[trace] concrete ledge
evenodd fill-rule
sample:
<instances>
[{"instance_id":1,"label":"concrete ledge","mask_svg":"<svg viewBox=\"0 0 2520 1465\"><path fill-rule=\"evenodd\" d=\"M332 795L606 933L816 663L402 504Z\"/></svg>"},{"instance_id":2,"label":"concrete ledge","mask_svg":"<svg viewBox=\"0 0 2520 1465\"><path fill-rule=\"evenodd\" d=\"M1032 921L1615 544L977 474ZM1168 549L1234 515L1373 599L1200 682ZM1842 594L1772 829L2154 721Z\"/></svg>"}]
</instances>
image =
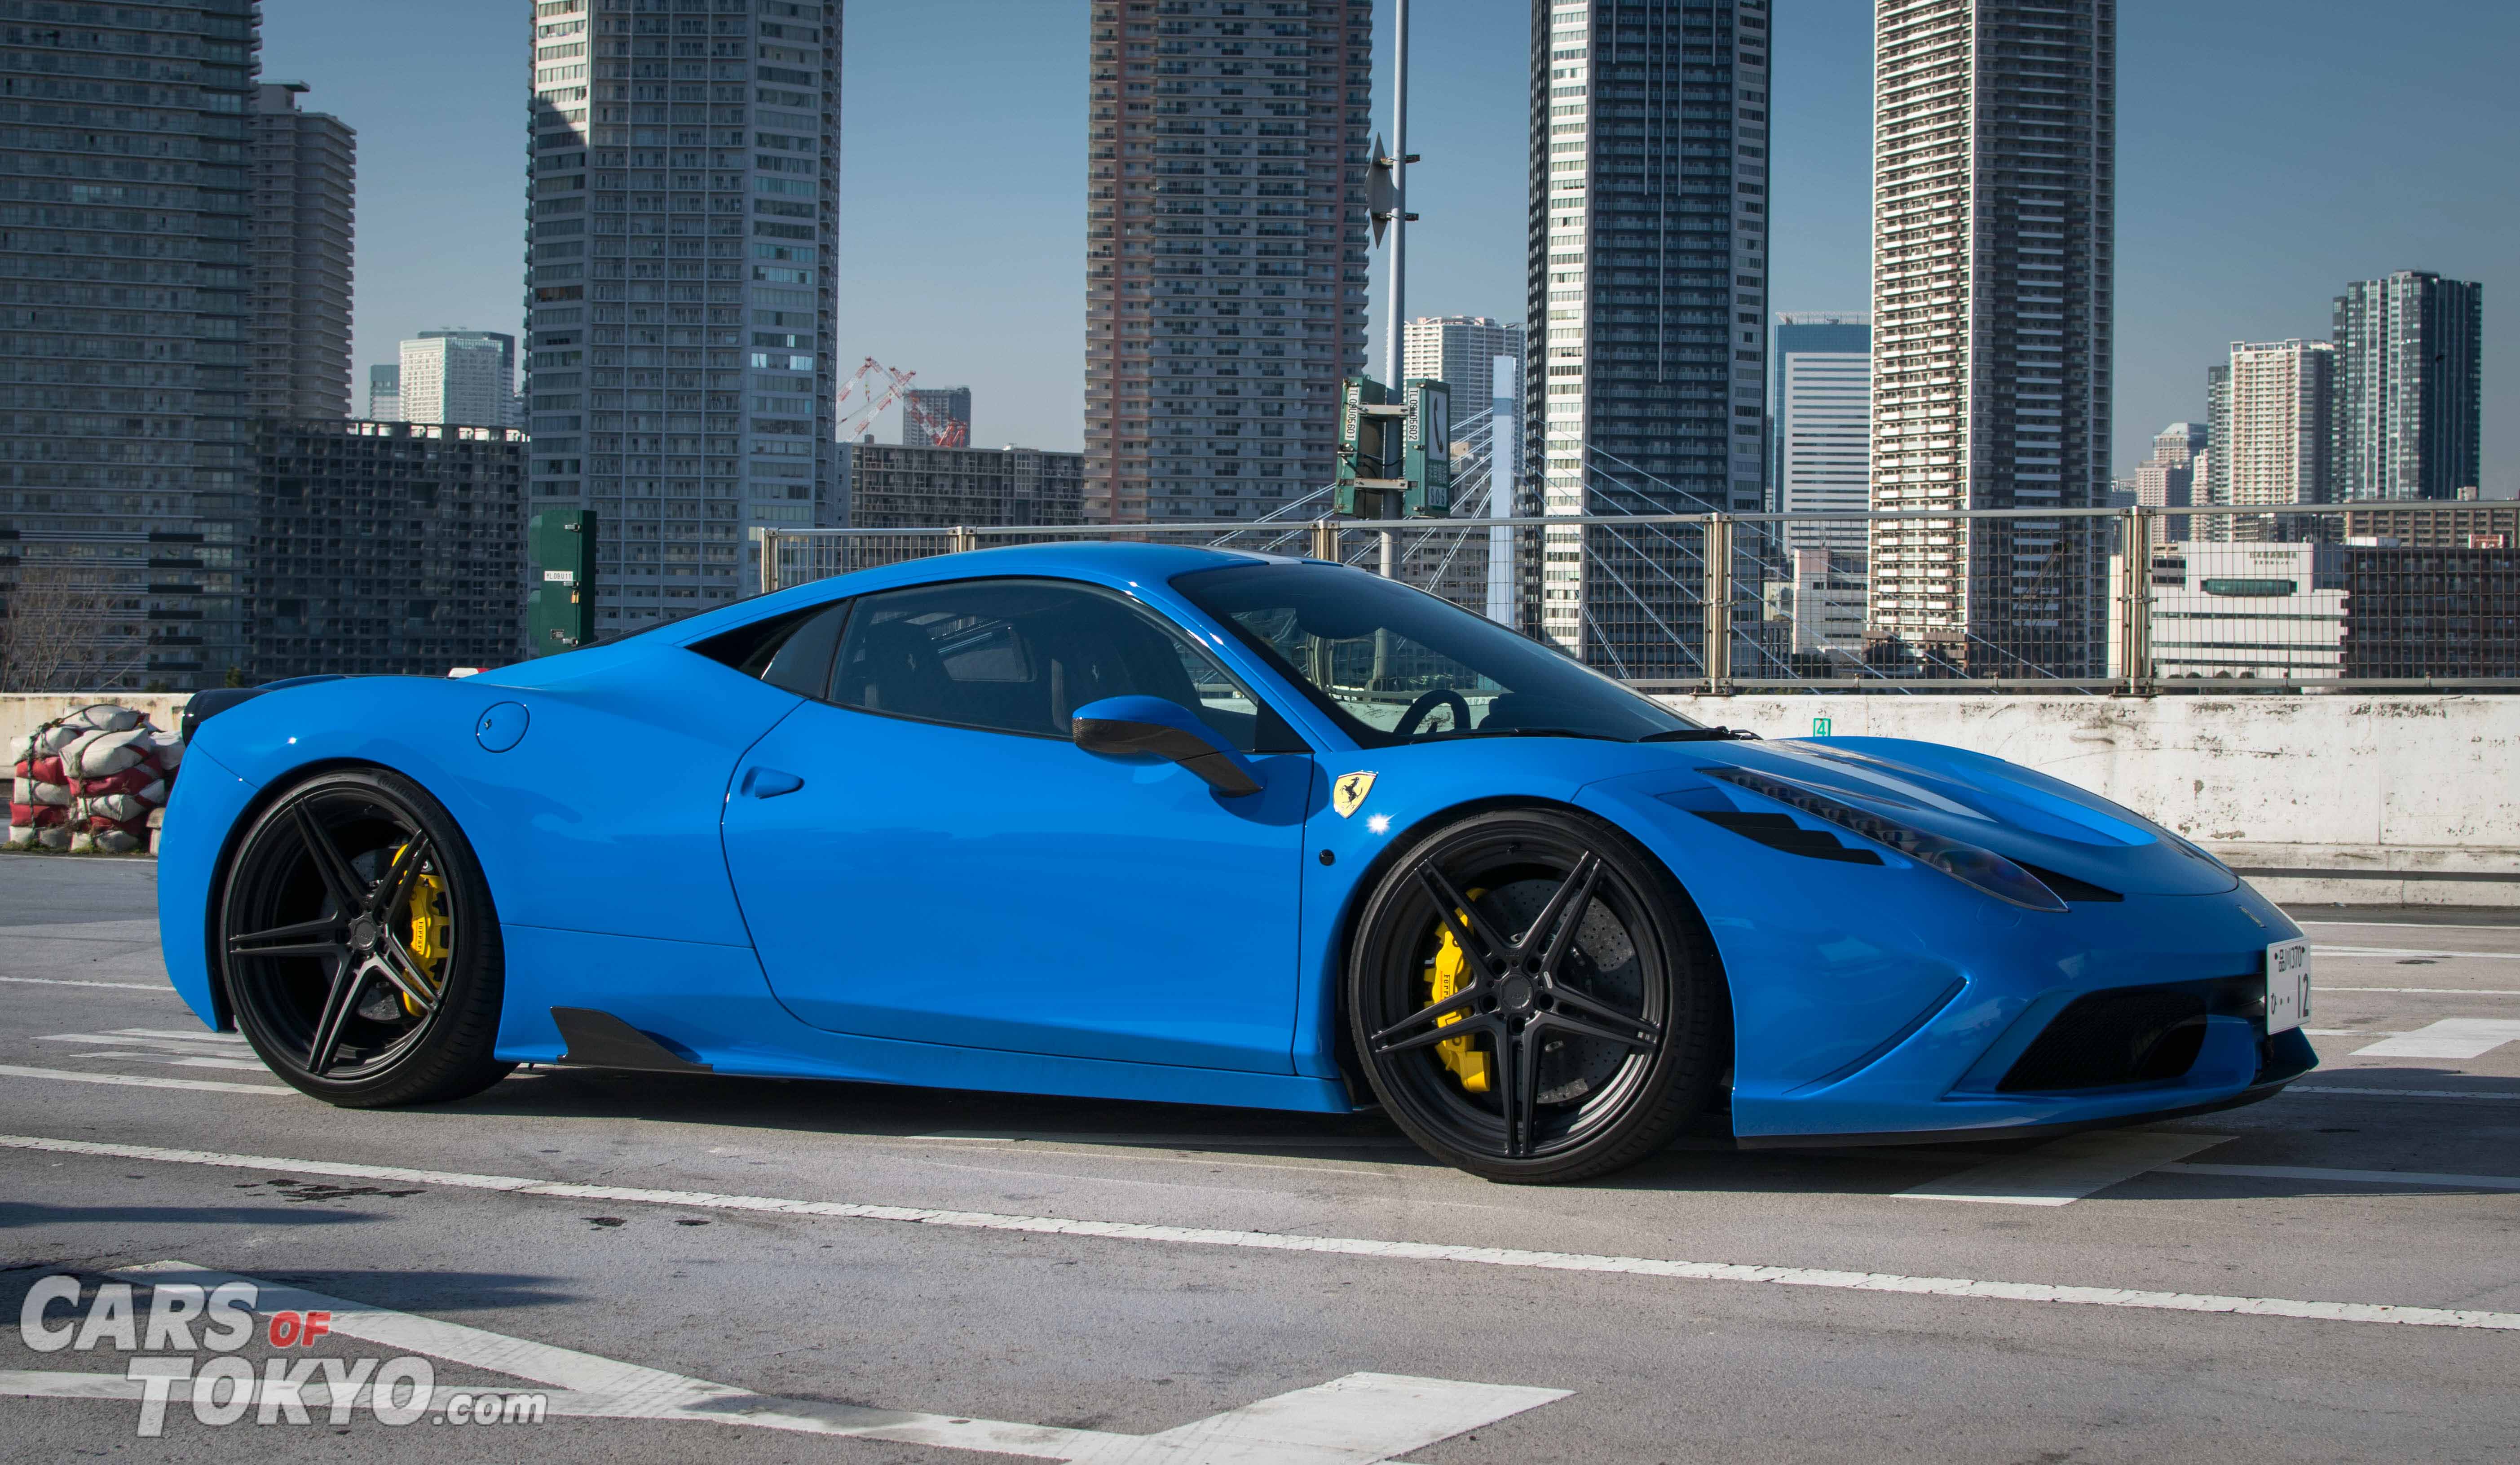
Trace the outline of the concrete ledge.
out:
<instances>
[{"instance_id":1,"label":"concrete ledge","mask_svg":"<svg viewBox=\"0 0 2520 1465\"><path fill-rule=\"evenodd\" d=\"M2045 771L2128 805L2210 847L2274 899L2307 903L2520 906L2520 697L2445 695L2167 696L2155 697L1815 695L1667 696L1657 699L1699 720L1744 727L1772 737L1859 736L1909 738L1968 748Z\"/></svg>"}]
</instances>

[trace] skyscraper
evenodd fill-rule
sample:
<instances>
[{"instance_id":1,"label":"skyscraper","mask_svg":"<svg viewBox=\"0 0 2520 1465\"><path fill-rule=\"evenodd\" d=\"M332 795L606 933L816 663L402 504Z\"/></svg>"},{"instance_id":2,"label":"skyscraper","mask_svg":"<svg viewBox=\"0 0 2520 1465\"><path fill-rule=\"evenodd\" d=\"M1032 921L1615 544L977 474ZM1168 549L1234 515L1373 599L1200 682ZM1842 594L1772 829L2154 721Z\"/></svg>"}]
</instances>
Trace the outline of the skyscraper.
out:
<instances>
[{"instance_id":1,"label":"skyscraper","mask_svg":"<svg viewBox=\"0 0 2520 1465\"><path fill-rule=\"evenodd\" d=\"M2133 476L2135 503L2148 507L2184 508L2198 502L2195 464L2208 450L2211 433L2205 424L2182 422L2168 425L2154 437L2153 450ZM2151 521L2150 543L2191 539L2189 516L2166 516Z\"/></svg>"},{"instance_id":2,"label":"skyscraper","mask_svg":"<svg viewBox=\"0 0 2520 1465\"><path fill-rule=\"evenodd\" d=\"M1522 324L1505 324L1486 316L1422 316L1405 323L1402 378L1442 380L1449 385L1457 420L1487 409L1496 386L1495 360L1508 357L1519 366L1525 351L1525 334Z\"/></svg>"},{"instance_id":3,"label":"skyscraper","mask_svg":"<svg viewBox=\"0 0 2520 1465\"><path fill-rule=\"evenodd\" d=\"M1864 514L1869 507L1870 395L1870 325L1864 312L1778 313L1775 333L1776 382L1773 399L1777 435L1771 464L1778 487L1776 511L1788 514ZM1867 526L1858 519L1825 526L1787 525L1783 546L1788 549L1825 548L1861 556L1868 547Z\"/></svg>"},{"instance_id":4,"label":"skyscraper","mask_svg":"<svg viewBox=\"0 0 2520 1465\"><path fill-rule=\"evenodd\" d=\"M1880 510L2076 508L2106 504L2109 483L2113 244L2115 0L1877 0L1874 176L1873 505ZM1887 661L1918 656L1980 675L2098 674L2106 545L2090 520L2024 518L2010 521L1884 521L1874 527L1870 637Z\"/></svg>"},{"instance_id":5,"label":"skyscraper","mask_svg":"<svg viewBox=\"0 0 2520 1465\"><path fill-rule=\"evenodd\" d=\"M513 356L513 338L490 333L447 330L401 342L397 399L402 421L427 424L506 426L511 386L502 364Z\"/></svg>"},{"instance_id":6,"label":"skyscraper","mask_svg":"<svg viewBox=\"0 0 2520 1465\"><path fill-rule=\"evenodd\" d=\"M532 441L531 510L581 502L599 513L597 632L603 637L741 596L758 582L748 528L832 522L838 487L832 366L840 22L838 1L542 0L536 5L527 405Z\"/></svg>"},{"instance_id":7,"label":"skyscraper","mask_svg":"<svg viewBox=\"0 0 2520 1465\"><path fill-rule=\"evenodd\" d=\"M250 126L252 320L248 379L249 410L258 418L291 419L345 418L351 414L350 357L355 185L355 130L328 114L299 112L296 97L309 89L302 81L265 82L256 88Z\"/></svg>"},{"instance_id":8,"label":"skyscraper","mask_svg":"<svg viewBox=\"0 0 2520 1465\"><path fill-rule=\"evenodd\" d=\"M1338 379L1364 370L1372 0L1096 0L1092 3L1084 510L1087 521L1260 518L1329 482L1334 473Z\"/></svg>"},{"instance_id":9,"label":"skyscraper","mask_svg":"<svg viewBox=\"0 0 2520 1465\"><path fill-rule=\"evenodd\" d=\"M241 656L235 562L253 462L248 401L249 188L246 150L257 37L252 0L158 0L158 4L48 8L48 23L14 26L0 58L0 121L10 145L0 156L0 186L17 204L0 243L0 562L17 611L56 621L41 632L76 649L36 677L61 690L215 686ZM12 21L47 20L15 6Z\"/></svg>"},{"instance_id":10,"label":"skyscraper","mask_svg":"<svg viewBox=\"0 0 2520 1465\"><path fill-rule=\"evenodd\" d=\"M2229 507L2237 509L2271 509L2333 501L2332 456L2336 352L2331 343L2293 341L2262 343L2232 343L2229 349L2228 435L2213 444L2218 480L2228 485ZM2293 526L2272 516L2230 519L2232 538L2302 538Z\"/></svg>"},{"instance_id":11,"label":"skyscraper","mask_svg":"<svg viewBox=\"0 0 2520 1465\"><path fill-rule=\"evenodd\" d=\"M447 328L422 331L416 339L426 341L447 338L458 338L474 343L485 341L498 344L500 353L498 370L503 415L496 420L501 425L518 427L523 426L521 397L517 390L517 368L518 343L514 336L501 333Z\"/></svg>"},{"instance_id":12,"label":"skyscraper","mask_svg":"<svg viewBox=\"0 0 2520 1465\"><path fill-rule=\"evenodd\" d=\"M2481 482L2482 286L2421 271L2399 271L2381 279L2354 282L2334 302L2332 342L2338 353L2338 489L2343 499L2451 499Z\"/></svg>"},{"instance_id":13,"label":"skyscraper","mask_svg":"<svg viewBox=\"0 0 2520 1465\"><path fill-rule=\"evenodd\" d=\"M377 365L369 368L369 395L367 420L388 422L402 421L400 368L399 363L391 365Z\"/></svg>"},{"instance_id":14,"label":"skyscraper","mask_svg":"<svg viewBox=\"0 0 2520 1465\"><path fill-rule=\"evenodd\" d=\"M1527 321L1537 336L1524 385L1527 452L1539 460L1543 513L1553 515L1757 510L1764 490L1769 40L1767 0L1536 0L1533 7ZM1544 529L1542 564L1536 568L1537 632L1595 663L1634 676L1694 675L1702 611L1692 581L1703 572L1682 540L1595 534L1573 526Z\"/></svg>"}]
</instances>

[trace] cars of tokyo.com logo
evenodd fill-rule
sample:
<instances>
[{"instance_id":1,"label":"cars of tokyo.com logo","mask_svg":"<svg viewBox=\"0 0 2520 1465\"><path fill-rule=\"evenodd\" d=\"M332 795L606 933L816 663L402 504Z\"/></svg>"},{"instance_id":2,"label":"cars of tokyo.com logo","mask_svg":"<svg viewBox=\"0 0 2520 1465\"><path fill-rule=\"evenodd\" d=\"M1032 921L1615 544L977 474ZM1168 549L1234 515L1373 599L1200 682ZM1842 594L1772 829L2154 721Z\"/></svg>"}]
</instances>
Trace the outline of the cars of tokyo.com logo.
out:
<instances>
[{"instance_id":1,"label":"cars of tokyo.com logo","mask_svg":"<svg viewBox=\"0 0 2520 1465\"><path fill-rule=\"evenodd\" d=\"M22 1341L36 1353L106 1351L128 1356L123 1378L141 1385L138 1436L159 1438L169 1407L180 1400L202 1425L349 1423L361 1408L382 1425L403 1426L427 1418L435 1423L489 1425L544 1422L548 1396L436 1384L433 1361L416 1353L387 1357L305 1353L336 1335L332 1311L259 1308L258 1284L235 1280L208 1287L164 1281L151 1286L144 1305L128 1282L103 1282L81 1307L85 1290L74 1275L49 1275L37 1281L26 1295L19 1317ZM259 1363L239 1353L258 1342L275 1351Z\"/></svg>"}]
</instances>

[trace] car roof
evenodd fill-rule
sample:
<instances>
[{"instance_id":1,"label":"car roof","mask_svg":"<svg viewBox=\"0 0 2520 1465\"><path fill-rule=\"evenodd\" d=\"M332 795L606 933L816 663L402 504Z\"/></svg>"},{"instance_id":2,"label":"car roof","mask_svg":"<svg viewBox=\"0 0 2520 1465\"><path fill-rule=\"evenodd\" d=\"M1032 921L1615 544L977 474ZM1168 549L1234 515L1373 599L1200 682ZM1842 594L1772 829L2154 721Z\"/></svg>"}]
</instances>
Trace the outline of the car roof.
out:
<instances>
[{"instance_id":1,"label":"car roof","mask_svg":"<svg viewBox=\"0 0 2520 1465\"><path fill-rule=\"evenodd\" d=\"M650 647L683 647L768 617L842 598L893 588L981 576L1033 576L1080 579L1125 589L1136 583L1159 583L1192 571L1242 565L1325 563L1273 554L1158 543L1067 540L1058 542L1010 546L909 560L816 580L742 601L556 658L548 658L482 674L488 684L534 685L554 676L595 672L617 655L645 655ZM1278 528L1280 534L1299 533L1300 526Z\"/></svg>"}]
</instances>

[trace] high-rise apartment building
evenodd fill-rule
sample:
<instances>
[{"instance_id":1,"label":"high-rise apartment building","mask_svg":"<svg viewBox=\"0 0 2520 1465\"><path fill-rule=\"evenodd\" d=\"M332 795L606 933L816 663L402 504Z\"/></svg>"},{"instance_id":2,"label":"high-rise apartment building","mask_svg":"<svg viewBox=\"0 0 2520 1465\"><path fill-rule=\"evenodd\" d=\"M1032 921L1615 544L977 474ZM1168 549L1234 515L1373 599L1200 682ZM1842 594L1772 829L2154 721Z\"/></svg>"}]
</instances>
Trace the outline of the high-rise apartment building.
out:
<instances>
[{"instance_id":1,"label":"high-rise apartment building","mask_svg":"<svg viewBox=\"0 0 2520 1465\"><path fill-rule=\"evenodd\" d=\"M914 443L901 445L844 444L849 463L850 498L849 526L893 528L1014 525L1062 526L1081 523L1081 454L1012 446L998 449L954 448Z\"/></svg>"},{"instance_id":2,"label":"high-rise apartment building","mask_svg":"<svg viewBox=\"0 0 2520 1465\"><path fill-rule=\"evenodd\" d=\"M440 329L401 343L398 374L400 421L495 427L510 425L515 339L499 333Z\"/></svg>"},{"instance_id":3,"label":"high-rise apartment building","mask_svg":"<svg viewBox=\"0 0 2520 1465\"><path fill-rule=\"evenodd\" d=\"M2079 508L2105 505L2110 484L2114 143L2115 0L1877 0L1874 161L1873 506L1882 510ZM2092 520L2027 519L1883 522L1873 530L1871 637L1886 662L1917 658L1986 675L2098 674L2107 549Z\"/></svg>"},{"instance_id":4,"label":"high-rise apartment building","mask_svg":"<svg viewBox=\"0 0 2520 1465\"><path fill-rule=\"evenodd\" d=\"M1818 514L1863 515L1870 506L1870 324L1864 312L1792 312L1776 316L1773 408L1775 438L1769 463L1776 485L1774 511L1793 515ZM1786 525L1783 545L1787 550L1823 549L1860 558L1868 547L1867 526L1859 518L1830 525Z\"/></svg>"},{"instance_id":5,"label":"high-rise apartment building","mask_svg":"<svg viewBox=\"0 0 2520 1465\"><path fill-rule=\"evenodd\" d=\"M2338 355L2337 486L2342 499L2451 499L2481 482L2482 286L2421 271L2400 271L2380 279L2354 282L2334 300L2332 342Z\"/></svg>"},{"instance_id":6,"label":"high-rise apartment building","mask_svg":"<svg viewBox=\"0 0 2520 1465\"><path fill-rule=\"evenodd\" d=\"M400 366L396 365L373 365L369 370L369 398L366 420L383 422L402 422Z\"/></svg>"},{"instance_id":7,"label":"high-rise apartment building","mask_svg":"<svg viewBox=\"0 0 2520 1465\"><path fill-rule=\"evenodd\" d=\"M217 685L242 655L235 564L252 466L247 374L250 320L248 132L258 43L252 0L137 0L119 5L15 7L0 58L0 188L13 206L0 239L0 574L22 644L68 647L28 661L14 652L0 677L84 691Z\"/></svg>"},{"instance_id":8,"label":"high-rise apartment building","mask_svg":"<svg viewBox=\"0 0 2520 1465\"><path fill-rule=\"evenodd\" d=\"M1515 362L1517 381L1525 350L1525 331L1521 323L1507 324L1485 316L1420 316L1404 324L1402 379L1441 380L1448 384L1456 421L1488 409L1498 384L1494 361L1503 356Z\"/></svg>"},{"instance_id":9,"label":"high-rise apartment building","mask_svg":"<svg viewBox=\"0 0 2520 1465\"><path fill-rule=\"evenodd\" d=\"M2151 452L2133 477L2134 503L2158 508L2186 508L2198 502L2196 476L2197 461L2209 450L2210 433L2206 424L2183 422L2169 424L2154 438ZM2150 539L2153 544L2189 539L2193 520L2187 516L2165 516L2151 520Z\"/></svg>"},{"instance_id":10,"label":"high-rise apartment building","mask_svg":"<svg viewBox=\"0 0 2520 1465\"><path fill-rule=\"evenodd\" d=\"M524 636L524 434L513 428L324 420L257 422L258 474L249 575L249 673L259 681L321 673L444 674L455 666L499 666L518 660Z\"/></svg>"},{"instance_id":11,"label":"high-rise apartment building","mask_svg":"<svg viewBox=\"0 0 2520 1465\"><path fill-rule=\"evenodd\" d=\"M1364 370L1372 0L1092 0L1084 507L1088 521L1261 518L1328 483L1334 472L1338 380Z\"/></svg>"},{"instance_id":12,"label":"high-rise apartment building","mask_svg":"<svg viewBox=\"0 0 2520 1465\"><path fill-rule=\"evenodd\" d=\"M1764 491L1769 146L1769 8L1765 0L1536 0L1533 7L1527 314L1533 369L1525 374L1526 452L1538 461L1541 509L1550 516L1757 510ZM1592 662L1637 677L1696 675L1703 611L1691 582L1703 570L1680 538L1599 535L1572 526L1544 528L1540 565L1523 567L1539 613L1526 626ZM1756 572L1740 576L1743 624L1758 620Z\"/></svg>"},{"instance_id":13,"label":"high-rise apartment building","mask_svg":"<svg viewBox=\"0 0 2520 1465\"><path fill-rule=\"evenodd\" d=\"M351 413L350 361L355 185L355 131L332 114L299 111L296 98L309 89L304 82L285 81L258 85L250 116L251 255L252 319L248 371L249 409L259 419L346 419Z\"/></svg>"},{"instance_id":14,"label":"high-rise apartment building","mask_svg":"<svg viewBox=\"0 0 2520 1465\"><path fill-rule=\"evenodd\" d=\"M602 637L739 597L758 581L748 528L832 523L838 495L832 343L835 310L840 9L837 0L538 0L535 11L527 395L533 508L583 504L599 514L597 630Z\"/></svg>"},{"instance_id":15,"label":"high-rise apartment building","mask_svg":"<svg viewBox=\"0 0 2520 1465\"><path fill-rule=\"evenodd\" d=\"M906 394L901 426L901 442L906 445L962 447L971 444L972 393L968 387L912 388ZM937 441L937 433L943 433L949 440Z\"/></svg>"},{"instance_id":16,"label":"high-rise apartment building","mask_svg":"<svg viewBox=\"0 0 2520 1465\"><path fill-rule=\"evenodd\" d=\"M2272 509L2332 501L2336 351L2330 343L2290 340L2279 343L2232 343L2229 348L2228 435L2214 442L2217 480L2228 487L2229 508ZM2245 539L2301 538L2283 520L2251 516L2230 519L2232 537Z\"/></svg>"},{"instance_id":17,"label":"high-rise apartment building","mask_svg":"<svg viewBox=\"0 0 2520 1465\"><path fill-rule=\"evenodd\" d=\"M518 343L515 337L507 334L448 328L421 332L417 339L425 341L445 338L459 338L469 342L487 341L496 343L500 349L499 379L503 383L502 415L498 420L502 426L523 427L521 394L518 390Z\"/></svg>"}]
</instances>

